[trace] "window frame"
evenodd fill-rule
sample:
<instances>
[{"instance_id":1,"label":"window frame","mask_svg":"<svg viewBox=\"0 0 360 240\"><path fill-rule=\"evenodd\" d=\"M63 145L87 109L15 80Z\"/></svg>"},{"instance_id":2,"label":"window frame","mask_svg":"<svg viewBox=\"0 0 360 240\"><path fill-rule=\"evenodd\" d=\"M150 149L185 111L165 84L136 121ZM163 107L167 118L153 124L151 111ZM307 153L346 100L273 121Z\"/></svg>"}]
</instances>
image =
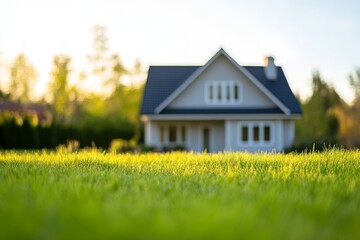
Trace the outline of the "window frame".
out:
<instances>
[{"instance_id":1,"label":"window frame","mask_svg":"<svg viewBox=\"0 0 360 240\"><path fill-rule=\"evenodd\" d=\"M165 124L160 124L159 127L159 142L161 146L169 146L182 145L186 148L189 137L189 128L188 124L177 124L167 123ZM176 140L174 141L170 141L170 128L173 128L171 127L175 127L175 136ZM161 135L163 132L163 142Z\"/></svg>"},{"instance_id":2,"label":"window frame","mask_svg":"<svg viewBox=\"0 0 360 240\"><path fill-rule=\"evenodd\" d=\"M274 122L270 121L242 121L238 123L237 132L238 147L270 147L275 145L275 126ZM254 138L254 131L255 127L259 127L259 141L255 141ZM270 140L268 141L265 140L265 127L269 127L269 134ZM247 126L247 141L243 141L243 128Z\"/></svg>"},{"instance_id":3,"label":"window frame","mask_svg":"<svg viewBox=\"0 0 360 240\"><path fill-rule=\"evenodd\" d=\"M205 103L211 105L233 105L242 103L242 89L241 82L233 80L219 80L215 81L209 81L205 83ZM237 94L235 94L235 91L237 87Z\"/></svg>"},{"instance_id":4,"label":"window frame","mask_svg":"<svg viewBox=\"0 0 360 240\"><path fill-rule=\"evenodd\" d=\"M177 126L175 125L171 125L171 123L168 127L168 141L170 144L177 143L178 133Z\"/></svg>"}]
</instances>

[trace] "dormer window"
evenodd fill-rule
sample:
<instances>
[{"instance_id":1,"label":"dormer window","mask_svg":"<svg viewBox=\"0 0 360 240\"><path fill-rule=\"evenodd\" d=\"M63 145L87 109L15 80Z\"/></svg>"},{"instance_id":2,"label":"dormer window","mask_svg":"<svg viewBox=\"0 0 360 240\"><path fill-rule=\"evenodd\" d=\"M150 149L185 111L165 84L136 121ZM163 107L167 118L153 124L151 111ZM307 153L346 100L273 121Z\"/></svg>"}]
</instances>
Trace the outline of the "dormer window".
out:
<instances>
[{"instance_id":1,"label":"dormer window","mask_svg":"<svg viewBox=\"0 0 360 240\"><path fill-rule=\"evenodd\" d=\"M233 104L240 103L241 99L241 89L239 83L234 81L209 81L205 86L205 102L209 104Z\"/></svg>"}]
</instances>

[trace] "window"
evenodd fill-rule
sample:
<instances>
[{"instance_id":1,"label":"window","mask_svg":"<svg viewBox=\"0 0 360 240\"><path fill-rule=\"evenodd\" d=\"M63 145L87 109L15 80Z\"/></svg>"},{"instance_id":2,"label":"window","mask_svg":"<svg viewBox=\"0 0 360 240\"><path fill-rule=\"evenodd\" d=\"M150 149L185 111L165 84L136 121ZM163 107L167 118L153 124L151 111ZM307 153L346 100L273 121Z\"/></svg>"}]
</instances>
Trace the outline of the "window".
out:
<instances>
[{"instance_id":1,"label":"window","mask_svg":"<svg viewBox=\"0 0 360 240\"><path fill-rule=\"evenodd\" d=\"M185 126L182 126L181 129L181 140L182 142L186 142L186 130Z\"/></svg>"},{"instance_id":2,"label":"window","mask_svg":"<svg viewBox=\"0 0 360 240\"><path fill-rule=\"evenodd\" d=\"M169 129L169 142L176 142L176 134L177 136L176 131L177 131L176 126L170 126Z\"/></svg>"},{"instance_id":3,"label":"window","mask_svg":"<svg viewBox=\"0 0 360 240\"><path fill-rule=\"evenodd\" d=\"M271 138L270 127L271 126L266 125L268 126L264 126L264 141L269 142Z\"/></svg>"},{"instance_id":4,"label":"window","mask_svg":"<svg viewBox=\"0 0 360 240\"><path fill-rule=\"evenodd\" d=\"M222 86L220 85L218 85L218 90L217 91L218 97L218 101L221 101L222 99Z\"/></svg>"},{"instance_id":5,"label":"window","mask_svg":"<svg viewBox=\"0 0 360 240\"><path fill-rule=\"evenodd\" d=\"M238 86L239 85L235 84L233 90L234 88L234 100L237 101L238 99L238 93L239 89L238 91Z\"/></svg>"},{"instance_id":6,"label":"window","mask_svg":"<svg viewBox=\"0 0 360 240\"><path fill-rule=\"evenodd\" d=\"M184 125L165 125L167 124L160 126L159 128L160 134L159 132L160 137L160 141L162 145L185 145L187 140L187 133L186 126Z\"/></svg>"},{"instance_id":7,"label":"window","mask_svg":"<svg viewBox=\"0 0 360 240\"><path fill-rule=\"evenodd\" d=\"M205 96L205 101L210 104L235 104L239 103L241 99L240 96L240 90L239 83L238 83L234 81L211 81L206 84L205 91L206 89Z\"/></svg>"},{"instance_id":8,"label":"window","mask_svg":"<svg viewBox=\"0 0 360 240\"><path fill-rule=\"evenodd\" d=\"M228 85L226 85L226 100L229 101L230 101L231 97L230 99L230 86Z\"/></svg>"},{"instance_id":9,"label":"window","mask_svg":"<svg viewBox=\"0 0 360 240\"><path fill-rule=\"evenodd\" d=\"M213 90L213 85L209 85L209 100L212 101L214 97Z\"/></svg>"},{"instance_id":10,"label":"window","mask_svg":"<svg viewBox=\"0 0 360 240\"><path fill-rule=\"evenodd\" d=\"M242 129L241 134L242 134L241 138L243 142L247 142L249 140L248 131L248 126L242 126Z\"/></svg>"},{"instance_id":11,"label":"window","mask_svg":"<svg viewBox=\"0 0 360 240\"><path fill-rule=\"evenodd\" d=\"M256 121L252 122L239 122L238 127L239 125L238 136L239 146L267 146L274 145L274 137L273 139L274 133L273 134L274 129L274 125L273 122L267 122Z\"/></svg>"}]
</instances>

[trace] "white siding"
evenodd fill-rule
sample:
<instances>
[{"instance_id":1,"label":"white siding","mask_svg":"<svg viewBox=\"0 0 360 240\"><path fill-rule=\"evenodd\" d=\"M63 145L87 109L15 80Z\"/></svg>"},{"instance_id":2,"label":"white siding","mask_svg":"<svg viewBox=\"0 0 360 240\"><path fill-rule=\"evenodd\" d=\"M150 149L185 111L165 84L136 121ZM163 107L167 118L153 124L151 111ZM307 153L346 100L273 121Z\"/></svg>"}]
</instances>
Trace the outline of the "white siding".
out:
<instances>
[{"instance_id":1,"label":"white siding","mask_svg":"<svg viewBox=\"0 0 360 240\"><path fill-rule=\"evenodd\" d=\"M146 121L148 122L145 122L144 128L144 132L145 144L147 145L151 145L152 143L152 133L153 131L151 129L152 126L151 121Z\"/></svg>"},{"instance_id":2,"label":"white siding","mask_svg":"<svg viewBox=\"0 0 360 240\"><path fill-rule=\"evenodd\" d=\"M158 124L156 122L152 121L147 121L145 124L145 144L151 146L159 146L160 144L160 140Z\"/></svg>"},{"instance_id":3,"label":"white siding","mask_svg":"<svg viewBox=\"0 0 360 240\"><path fill-rule=\"evenodd\" d=\"M193 151L199 152L203 151L203 130L205 127L210 129L210 149L207 150L210 152L214 152L223 151L225 147L224 138L225 140L224 131L224 121L209 121L205 122L199 121L193 121L187 123L189 127L189 140L187 148L188 150Z\"/></svg>"},{"instance_id":4,"label":"white siding","mask_svg":"<svg viewBox=\"0 0 360 240\"><path fill-rule=\"evenodd\" d=\"M251 152L264 151L269 152L274 151L284 151L282 130L283 128L283 121L273 121L269 120L259 121L254 121L248 120L244 121L232 120L228 120L227 123L230 135L231 136L227 136L229 143L230 141L228 148L225 150L234 151L246 151ZM262 122L271 123L272 128L271 132L273 140L272 139L271 144L263 145L265 146L259 145L249 145L245 146L240 143L240 132L239 127L243 123L253 122L255 125Z\"/></svg>"},{"instance_id":5,"label":"white siding","mask_svg":"<svg viewBox=\"0 0 360 240\"><path fill-rule=\"evenodd\" d=\"M242 100L240 106L246 108L255 107L273 107L276 105L260 90L241 72L224 56L220 56L196 79L192 83L189 87L183 91L173 102L169 104L168 108L216 108L220 106L206 103L205 100L205 86L212 81L235 81L239 83L240 87L240 96ZM234 105L221 105L221 107L234 107ZM236 107L240 107L237 103Z\"/></svg>"},{"instance_id":6,"label":"white siding","mask_svg":"<svg viewBox=\"0 0 360 240\"><path fill-rule=\"evenodd\" d=\"M284 148L290 147L294 139L294 122L291 120L250 120L230 120L208 121L150 121L145 124L145 143L156 147L157 149L161 149L162 145L160 141L160 126L186 126L186 141L185 146L188 151L192 151L199 152L203 151L203 131L204 127L210 128L210 147L209 152L230 151L245 151L252 152L263 151L270 152L274 150L278 152L284 150ZM240 142L240 126L243 124L258 125L263 126L271 124L271 139L270 143L262 145L248 145L246 146Z\"/></svg>"},{"instance_id":7,"label":"white siding","mask_svg":"<svg viewBox=\"0 0 360 240\"><path fill-rule=\"evenodd\" d=\"M186 141L185 145L186 149L190 151L194 151L198 152L203 151L203 131L204 127L210 128L210 149L207 150L210 152L214 152L223 151L225 147L224 142L224 121L209 121L205 122L201 121L150 121L145 124L145 142L147 145L151 145L159 149L163 148L160 138L160 126L186 126Z\"/></svg>"},{"instance_id":8,"label":"white siding","mask_svg":"<svg viewBox=\"0 0 360 240\"><path fill-rule=\"evenodd\" d=\"M288 121L284 121L284 147L286 148L290 148L293 144L295 137L295 124L293 120L286 120Z\"/></svg>"},{"instance_id":9,"label":"white siding","mask_svg":"<svg viewBox=\"0 0 360 240\"><path fill-rule=\"evenodd\" d=\"M276 150L278 151L282 151L284 148L284 126L283 121L279 120L277 120L276 123L276 131L275 135L276 139Z\"/></svg>"},{"instance_id":10,"label":"white siding","mask_svg":"<svg viewBox=\"0 0 360 240\"><path fill-rule=\"evenodd\" d=\"M214 140L215 142L213 151L216 152L223 151L225 147L225 136L224 121L219 122L215 123L214 124Z\"/></svg>"},{"instance_id":11,"label":"white siding","mask_svg":"<svg viewBox=\"0 0 360 240\"><path fill-rule=\"evenodd\" d=\"M225 145L224 150L229 151L231 150L231 134L232 136L231 127L231 121L227 120L225 120L224 126L225 130L224 133L225 141Z\"/></svg>"}]
</instances>

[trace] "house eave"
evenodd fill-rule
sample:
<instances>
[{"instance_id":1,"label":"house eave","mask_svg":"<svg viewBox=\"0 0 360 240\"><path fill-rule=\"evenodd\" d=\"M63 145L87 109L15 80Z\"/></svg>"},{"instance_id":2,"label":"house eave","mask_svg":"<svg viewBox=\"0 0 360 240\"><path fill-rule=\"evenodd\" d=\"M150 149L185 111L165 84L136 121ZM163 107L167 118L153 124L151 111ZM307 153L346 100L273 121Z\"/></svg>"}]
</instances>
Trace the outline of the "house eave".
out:
<instances>
[{"instance_id":1,"label":"house eave","mask_svg":"<svg viewBox=\"0 0 360 240\"><path fill-rule=\"evenodd\" d=\"M192 120L196 121L211 120L293 120L300 119L302 115L300 114L244 114L143 114L140 119L144 122L151 120Z\"/></svg>"}]
</instances>

